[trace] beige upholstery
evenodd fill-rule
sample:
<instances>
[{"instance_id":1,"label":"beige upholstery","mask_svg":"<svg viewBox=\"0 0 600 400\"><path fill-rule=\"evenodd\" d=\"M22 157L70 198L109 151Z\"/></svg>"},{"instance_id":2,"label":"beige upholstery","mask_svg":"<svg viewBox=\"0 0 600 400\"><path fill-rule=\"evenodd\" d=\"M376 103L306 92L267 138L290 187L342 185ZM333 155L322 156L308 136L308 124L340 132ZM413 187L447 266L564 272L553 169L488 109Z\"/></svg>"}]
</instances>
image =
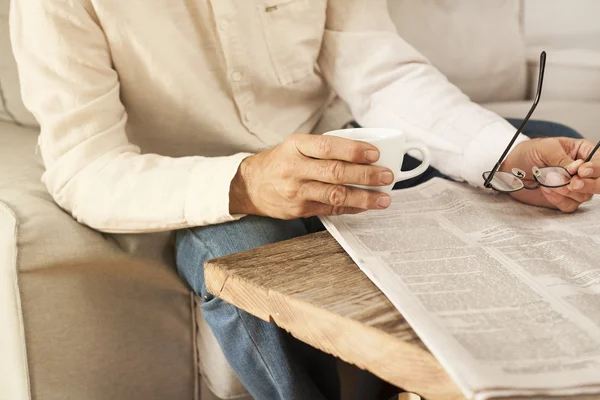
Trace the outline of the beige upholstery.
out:
<instances>
[{"instance_id":1,"label":"beige upholstery","mask_svg":"<svg viewBox=\"0 0 600 400\"><path fill-rule=\"evenodd\" d=\"M0 0L0 121L3 120L34 127L38 126L37 122L31 113L25 108L21 99L16 64L11 54L10 39L8 32L8 22L9 0Z\"/></svg>"},{"instance_id":2,"label":"beige upholstery","mask_svg":"<svg viewBox=\"0 0 600 400\"><path fill-rule=\"evenodd\" d=\"M199 371L204 378L203 381L211 392L219 398L224 399L240 399L249 397L244 387L232 371L227 361L224 357L222 353L218 351L219 347L217 340L205 320L203 319L200 307L196 307L197 331L197 342L199 357Z\"/></svg>"},{"instance_id":3,"label":"beige upholstery","mask_svg":"<svg viewBox=\"0 0 600 400\"><path fill-rule=\"evenodd\" d=\"M18 288L16 228L17 228L17 218L5 204L0 202L0 304L4 305L0 309L0 356L0 399L24 400L29 399L29 378L27 362L27 351L25 339L25 332L22 315L21 299Z\"/></svg>"},{"instance_id":4,"label":"beige upholstery","mask_svg":"<svg viewBox=\"0 0 600 400\"><path fill-rule=\"evenodd\" d=\"M21 102L16 66L11 53L8 30L9 0L0 0L0 198L2 230L0 234L0 248L5 259L18 250L18 263L0 260L0 290L0 321L0 400L19 400L29 398L29 381L33 398L88 399L98 398L125 399L194 399L203 393L202 400L217 399L205 383L223 398L248 398L247 393L234 375L204 321L197 331L195 304L188 290L176 276L171 233L140 235L103 235L80 225L55 205L40 180L43 168L36 154L37 123ZM198 347L211 363L204 363L205 380L198 380ZM125 252L152 261L141 265L139 261L123 258ZM25 330L27 348L18 333ZM18 234L10 233L11 222ZM24 325L19 325L19 318L24 318ZM21 300L23 304L22 311L17 307Z\"/></svg>"},{"instance_id":5,"label":"beige upholstery","mask_svg":"<svg viewBox=\"0 0 600 400\"><path fill-rule=\"evenodd\" d=\"M56 206L39 180L43 169L35 153L37 131L17 125L35 125L35 120L22 106L8 39L7 17L9 0L0 1L0 120L13 122L0 122L0 400L51 399L154 399L203 400L226 399L249 399L248 395L229 367L189 291L178 278L173 267L172 234L107 236L83 227ZM494 101L524 97L526 86L523 78L522 41L519 35L515 1L491 0L484 5L472 0L390 0L400 31L474 99ZM555 120L572 126L587 136L600 139L599 103L543 101L535 118ZM489 103L488 107L504 116L524 117L530 101L514 101L507 103ZM321 131L344 125L348 118L341 111L321 120ZM504 32L504 36L486 37L472 32L493 28ZM473 18L473 9L462 6L476 3L482 13ZM429 28L425 24L431 16L437 21ZM440 41L440 35L453 36L451 41ZM493 20L483 14L500 16Z\"/></svg>"},{"instance_id":6,"label":"beige upholstery","mask_svg":"<svg viewBox=\"0 0 600 400\"><path fill-rule=\"evenodd\" d=\"M562 48L558 46L546 45L541 45L529 49L529 74L533 82L536 80L539 72L539 54L543 49L548 53L543 94L545 100L600 102L600 47L596 49L570 48ZM535 85L531 85L529 97L534 95ZM597 41L600 42L600 31L597 36Z\"/></svg>"},{"instance_id":7,"label":"beige upholstery","mask_svg":"<svg viewBox=\"0 0 600 400\"><path fill-rule=\"evenodd\" d=\"M459 0L388 0L389 8L400 35L422 53L456 85L462 89L473 101L480 102L518 100L524 98L526 85L525 43L522 35L521 18L521 0L487 0L483 1Z\"/></svg>"},{"instance_id":8,"label":"beige upholstery","mask_svg":"<svg viewBox=\"0 0 600 400\"><path fill-rule=\"evenodd\" d=\"M0 244L3 248L0 269L2 345L10 345L11 352L3 352L0 361L0 400L29 399L24 374L30 383L32 399L162 399L166 398L193 399L198 385L195 348L193 335L195 316L190 291L181 283L172 267L128 257L113 242L102 235L80 225L55 205L39 180L42 170L35 155L36 131L0 122L0 217L3 223ZM22 327L14 314L18 310L18 300L21 304ZM25 331L26 351L19 333ZM16 229L18 233L7 238L7 231ZM18 249L18 256L15 261L14 249ZM27 363L21 363L26 352ZM14 361L10 367L5 364Z\"/></svg>"}]
</instances>

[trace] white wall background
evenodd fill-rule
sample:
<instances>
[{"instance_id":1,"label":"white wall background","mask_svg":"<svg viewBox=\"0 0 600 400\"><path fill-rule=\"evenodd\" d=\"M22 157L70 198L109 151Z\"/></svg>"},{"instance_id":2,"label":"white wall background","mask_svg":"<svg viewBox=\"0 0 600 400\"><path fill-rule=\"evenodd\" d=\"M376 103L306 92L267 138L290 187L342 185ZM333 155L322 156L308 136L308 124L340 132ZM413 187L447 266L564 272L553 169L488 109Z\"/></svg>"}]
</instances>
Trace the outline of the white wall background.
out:
<instances>
[{"instance_id":1,"label":"white wall background","mask_svg":"<svg viewBox=\"0 0 600 400\"><path fill-rule=\"evenodd\" d=\"M550 43L567 47L577 47L600 50L600 0L524 0L524 11L525 33L528 44L534 45Z\"/></svg>"}]
</instances>

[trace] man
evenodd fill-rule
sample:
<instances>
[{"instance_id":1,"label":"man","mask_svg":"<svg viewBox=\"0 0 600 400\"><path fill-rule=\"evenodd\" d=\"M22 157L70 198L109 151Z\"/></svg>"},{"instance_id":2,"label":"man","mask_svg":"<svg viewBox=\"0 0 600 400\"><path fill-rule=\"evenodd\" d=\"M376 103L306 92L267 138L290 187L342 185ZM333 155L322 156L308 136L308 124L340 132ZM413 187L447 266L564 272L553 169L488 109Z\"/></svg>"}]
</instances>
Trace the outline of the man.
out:
<instances>
[{"instance_id":1,"label":"man","mask_svg":"<svg viewBox=\"0 0 600 400\"><path fill-rule=\"evenodd\" d=\"M370 164L378 159L378 149L368 144L331 137L294 133L312 131L336 93L349 104L356 119L364 127L394 127L406 129L412 140L423 140L432 150L433 166L449 177L482 186L481 172L491 169L515 131L508 122L474 104L398 36L388 14L385 0L165 0L145 1L87 0L12 0L11 16L13 48L18 62L24 100L41 124L40 147L46 170L43 180L57 203L81 222L103 232L128 233L177 230L177 261L180 274L204 300L203 311L229 361L251 394L258 399L325 399L339 396L332 364L322 364L324 356L295 342L273 325L262 322L205 292L203 266L206 259L301 235L314 230L315 216L388 208L391 198L386 194L350 188L343 184L386 185L394 179L390 171ZM569 187L553 190L520 191L513 197L527 203L572 211L599 191L600 162L581 164L593 146L583 139L532 139L522 136L501 168L531 171L532 166L564 166L577 175Z\"/></svg>"}]
</instances>

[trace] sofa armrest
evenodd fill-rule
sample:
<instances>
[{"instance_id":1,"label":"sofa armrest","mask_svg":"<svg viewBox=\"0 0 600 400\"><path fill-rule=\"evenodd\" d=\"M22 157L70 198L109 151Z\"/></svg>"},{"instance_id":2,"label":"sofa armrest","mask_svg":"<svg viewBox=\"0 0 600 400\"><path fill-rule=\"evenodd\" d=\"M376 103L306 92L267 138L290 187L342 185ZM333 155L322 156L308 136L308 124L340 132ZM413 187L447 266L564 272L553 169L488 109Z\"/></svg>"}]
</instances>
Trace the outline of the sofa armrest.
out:
<instances>
[{"instance_id":1,"label":"sofa armrest","mask_svg":"<svg viewBox=\"0 0 600 400\"><path fill-rule=\"evenodd\" d=\"M528 66L528 98L532 100L535 95L539 73L539 57L542 50L547 50L547 58L543 94L543 101L551 100L562 101L577 101L596 102L600 101L600 50L579 48L555 47L550 45L533 47L528 50L527 62Z\"/></svg>"},{"instance_id":2,"label":"sofa armrest","mask_svg":"<svg viewBox=\"0 0 600 400\"><path fill-rule=\"evenodd\" d=\"M194 317L190 290L178 279L176 271L170 266L126 255L114 239L81 225L55 204L40 181L43 168L35 153L37 131L0 122L0 205L4 224L0 233L0 250L4 258L0 260L0 341L8 337L16 346L7 358L0 346L0 399L137 399L163 398L194 399L198 383L194 337Z\"/></svg>"},{"instance_id":3,"label":"sofa armrest","mask_svg":"<svg viewBox=\"0 0 600 400\"><path fill-rule=\"evenodd\" d=\"M0 202L0 355L0 399L7 399L22 400L29 399L29 382L23 321L22 316L21 300L16 286L17 278L16 264L17 260L16 232L17 222L15 215L9 207Z\"/></svg>"},{"instance_id":4,"label":"sofa armrest","mask_svg":"<svg viewBox=\"0 0 600 400\"><path fill-rule=\"evenodd\" d=\"M100 233L83 226L57 206L41 182L43 167L40 160L36 155L37 131L12 124L0 122L0 201L6 204L12 211L17 219L19 236L18 241L20 272L43 269L45 265L81 258L122 254L121 248Z\"/></svg>"}]
</instances>

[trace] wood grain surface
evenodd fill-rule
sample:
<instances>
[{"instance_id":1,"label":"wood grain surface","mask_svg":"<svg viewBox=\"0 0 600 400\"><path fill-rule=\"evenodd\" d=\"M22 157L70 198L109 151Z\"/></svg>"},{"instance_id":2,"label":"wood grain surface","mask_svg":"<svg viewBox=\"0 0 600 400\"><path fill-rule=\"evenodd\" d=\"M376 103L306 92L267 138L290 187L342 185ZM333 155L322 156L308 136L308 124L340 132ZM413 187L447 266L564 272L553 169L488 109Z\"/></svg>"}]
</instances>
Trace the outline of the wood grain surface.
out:
<instances>
[{"instance_id":1,"label":"wood grain surface","mask_svg":"<svg viewBox=\"0 0 600 400\"><path fill-rule=\"evenodd\" d=\"M464 399L457 387L438 362L425 347L401 315L381 292L362 272L327 231L207 261L205 268L206 285L211 293L240 308L266 321L271 321L306 343L358 366L401 388L418 394L430 400L443 399Z\"/></svg>"}]
</instances>

